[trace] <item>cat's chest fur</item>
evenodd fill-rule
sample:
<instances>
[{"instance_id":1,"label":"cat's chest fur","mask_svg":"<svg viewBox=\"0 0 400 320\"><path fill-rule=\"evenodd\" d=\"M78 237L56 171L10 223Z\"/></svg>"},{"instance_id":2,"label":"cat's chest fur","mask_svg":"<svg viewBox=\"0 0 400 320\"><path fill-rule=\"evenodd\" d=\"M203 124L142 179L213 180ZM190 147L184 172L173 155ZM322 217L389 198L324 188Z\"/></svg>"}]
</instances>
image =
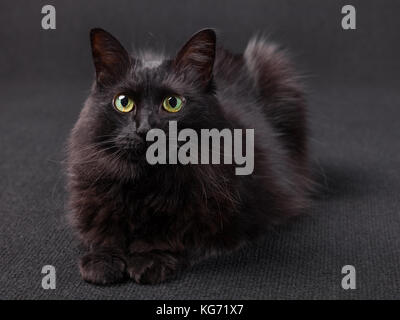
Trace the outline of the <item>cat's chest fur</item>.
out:
<instances>
[{"instance_id":1,"label":"cat's chest fur","mask_svg":"<svg viewBox=\"0 0 400 320\"><path fill-rule=\"evenodd\" d=\"M178 236L178 232L172 229L181 228L179 235L190 228L199 227L203 224L218 224L218 216L222 210L236 211L238 202L237 180L234 175L233 168L221 165L219 170L211 170L205 165L189 165L185 166L179 165L172 166L166 165L165 168L150 169L146 174L134 181L118 184L118 187L126 216L129 221L130 228L135 237L140 237L140 233L145 233L151 229L152 235L168 234Z\"/></svg>"}]
</instances>

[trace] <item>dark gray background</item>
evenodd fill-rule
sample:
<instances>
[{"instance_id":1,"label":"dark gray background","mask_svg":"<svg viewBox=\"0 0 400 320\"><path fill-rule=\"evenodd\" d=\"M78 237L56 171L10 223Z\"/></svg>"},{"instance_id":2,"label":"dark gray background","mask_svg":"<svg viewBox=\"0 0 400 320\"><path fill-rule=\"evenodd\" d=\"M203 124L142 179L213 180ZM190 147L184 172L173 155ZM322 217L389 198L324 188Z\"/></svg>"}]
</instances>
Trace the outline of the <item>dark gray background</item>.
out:
<instances>
[{"instance_id":1,"label":"dark gray background","mask_svg":"<svg viewBox=\"0 0 400 320\"><path fill-rule=\"evenodd\" d=\"M2 0L0 4L0 289L0 298L81 299L118 298L141 299L231 298L256 299L323 299L400 298L400 198L399 102L400 38L400 1L350 1L357 8L357 30L344 31L341 27L341 8L348 1L176 1L21 1ZM104 288L89 285L80 280L76 263L80 252L64 217L65 194L62 167L64 142L77 116L88 91L93 73L87 32L93 27L101 27L113 33L128 48L159 47L173 53L196 29L214 26L219 32L219 40L235 52L243 50L249 38L260 31L290 50L297 65L308 77L307 81L312 135L312 157L322 185L321 190L309 214L278 228L257 245L227 257L207 261L186 272L176 281L156 286L141 286L131 283ZM347 264L355 265L357 272L357 290L346 291L341 288L341 267ZM41 289L41 267L46 264L55 265L57 272L57 290ZM50 3L57 9L57 30L41 29L41 7Z\"/></svg>"}]
</instances>

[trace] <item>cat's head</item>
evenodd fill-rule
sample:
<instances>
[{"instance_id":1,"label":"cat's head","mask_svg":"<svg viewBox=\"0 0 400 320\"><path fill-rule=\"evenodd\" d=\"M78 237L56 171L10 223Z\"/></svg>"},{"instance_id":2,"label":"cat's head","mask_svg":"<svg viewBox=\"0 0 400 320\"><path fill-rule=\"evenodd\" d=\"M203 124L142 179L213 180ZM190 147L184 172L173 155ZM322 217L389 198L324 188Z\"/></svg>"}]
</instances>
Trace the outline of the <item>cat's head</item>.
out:
<instances>
[{"instance_id":1,"label":"cat's head","mask_svg":"<svg viewBox=\"0 0 400 320\"><path fill-rule=\"evenodd\" d=\"M146 135L149 130L155 128L163 129L168 134L168 121L176 121L179 128L191 128L196 129L213 127L216 117L217 101L214 95L213 70L215 55L216 36L214 31L210 29L204 29L193 35L173 58L165 58L152 54L130 55L119 42L112 35L101 29L92 29L90 35L93 58L96 71L96 79L89 99L81 115L86 121L81 121L86 134L90 135L88 143L105 152L114 153L124 161L138 162L144 159L147 145Z\"/></svg>"}]
</instances>

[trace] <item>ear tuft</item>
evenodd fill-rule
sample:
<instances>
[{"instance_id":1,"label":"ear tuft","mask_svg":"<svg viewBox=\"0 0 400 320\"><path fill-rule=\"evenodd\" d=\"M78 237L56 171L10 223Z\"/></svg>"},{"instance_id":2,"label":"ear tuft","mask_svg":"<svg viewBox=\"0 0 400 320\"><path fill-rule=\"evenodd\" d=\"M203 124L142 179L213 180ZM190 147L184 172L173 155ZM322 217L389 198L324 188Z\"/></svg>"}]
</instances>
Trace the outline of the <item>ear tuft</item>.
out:
<instances>
[{"instance_id":1,"label":"ear tuft","mask_svg":"<svg viewBox=\"0 0 400 320\"><path fill-rule=\"evenodd\" d=\"M216 42L216 35L214 29L203 29L192 36L181 49L174 60L175 65L178 70L196 75L203 84L207 84L212 78L212 71L215 58Z\"/></svg>"},{"instance_id":2,"label":"ear tuft","mask_svg":"<svg viewBox=\"0 0 400 320\"><path fill-rule=\"evenodd\" d=\"M129 55L120 42L109 33L104 30L99 28L95 28L90 31L90 37L93 59L96 71L96 77L97 83L102 84L112 83L118 79L121 75L126 73L130 63L130 59Z\"/></svg>"}]
</instances>

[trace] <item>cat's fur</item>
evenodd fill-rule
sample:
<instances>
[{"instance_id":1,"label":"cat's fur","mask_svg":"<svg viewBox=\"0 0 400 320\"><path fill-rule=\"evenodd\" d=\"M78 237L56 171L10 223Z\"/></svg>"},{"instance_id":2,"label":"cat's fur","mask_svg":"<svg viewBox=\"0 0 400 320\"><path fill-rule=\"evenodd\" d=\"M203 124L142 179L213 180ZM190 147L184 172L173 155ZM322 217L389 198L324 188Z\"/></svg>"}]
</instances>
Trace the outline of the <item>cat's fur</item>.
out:
<instances>
[{"instance_id":1,"label":"cat's fur","mask_svg":"<svg viewBox=\"0 0 400 320\"><path fill-rule=\"evenodd\" d=\"M286 56L274 46L261 39L255 39L249 42L244 54L233 54L222 48L216 48L214 30L206 29L195 34L173 59L150 54L130 56L116 39L102 29L93 29L91 33L92 52L96 69L96 78L90 94L69 139L68 176L69 183L71 218L79 236L89 251L80 261L80 271L84 280L97 284L109 284L130 278L139 283L158 283L173 277L182 269L209 255L231 251L263 235L268 227L300 212L307 204L307 197L310 184L307 153L306 107L302 92ZM176 120L179 128L192 128L198 131L202 128L255 128L255 154L253 174L246 176L234 175L234 165L149 165L144 158L146 132L151 128L167 128L169 120ZM131 113L119 114L112 106L113 96L122 92L133 95L137 105ZM168 113L160 108L162 98L169 94L179 94L187 98L184 107L178 113Z\"/></svg>"}]
</instances>

